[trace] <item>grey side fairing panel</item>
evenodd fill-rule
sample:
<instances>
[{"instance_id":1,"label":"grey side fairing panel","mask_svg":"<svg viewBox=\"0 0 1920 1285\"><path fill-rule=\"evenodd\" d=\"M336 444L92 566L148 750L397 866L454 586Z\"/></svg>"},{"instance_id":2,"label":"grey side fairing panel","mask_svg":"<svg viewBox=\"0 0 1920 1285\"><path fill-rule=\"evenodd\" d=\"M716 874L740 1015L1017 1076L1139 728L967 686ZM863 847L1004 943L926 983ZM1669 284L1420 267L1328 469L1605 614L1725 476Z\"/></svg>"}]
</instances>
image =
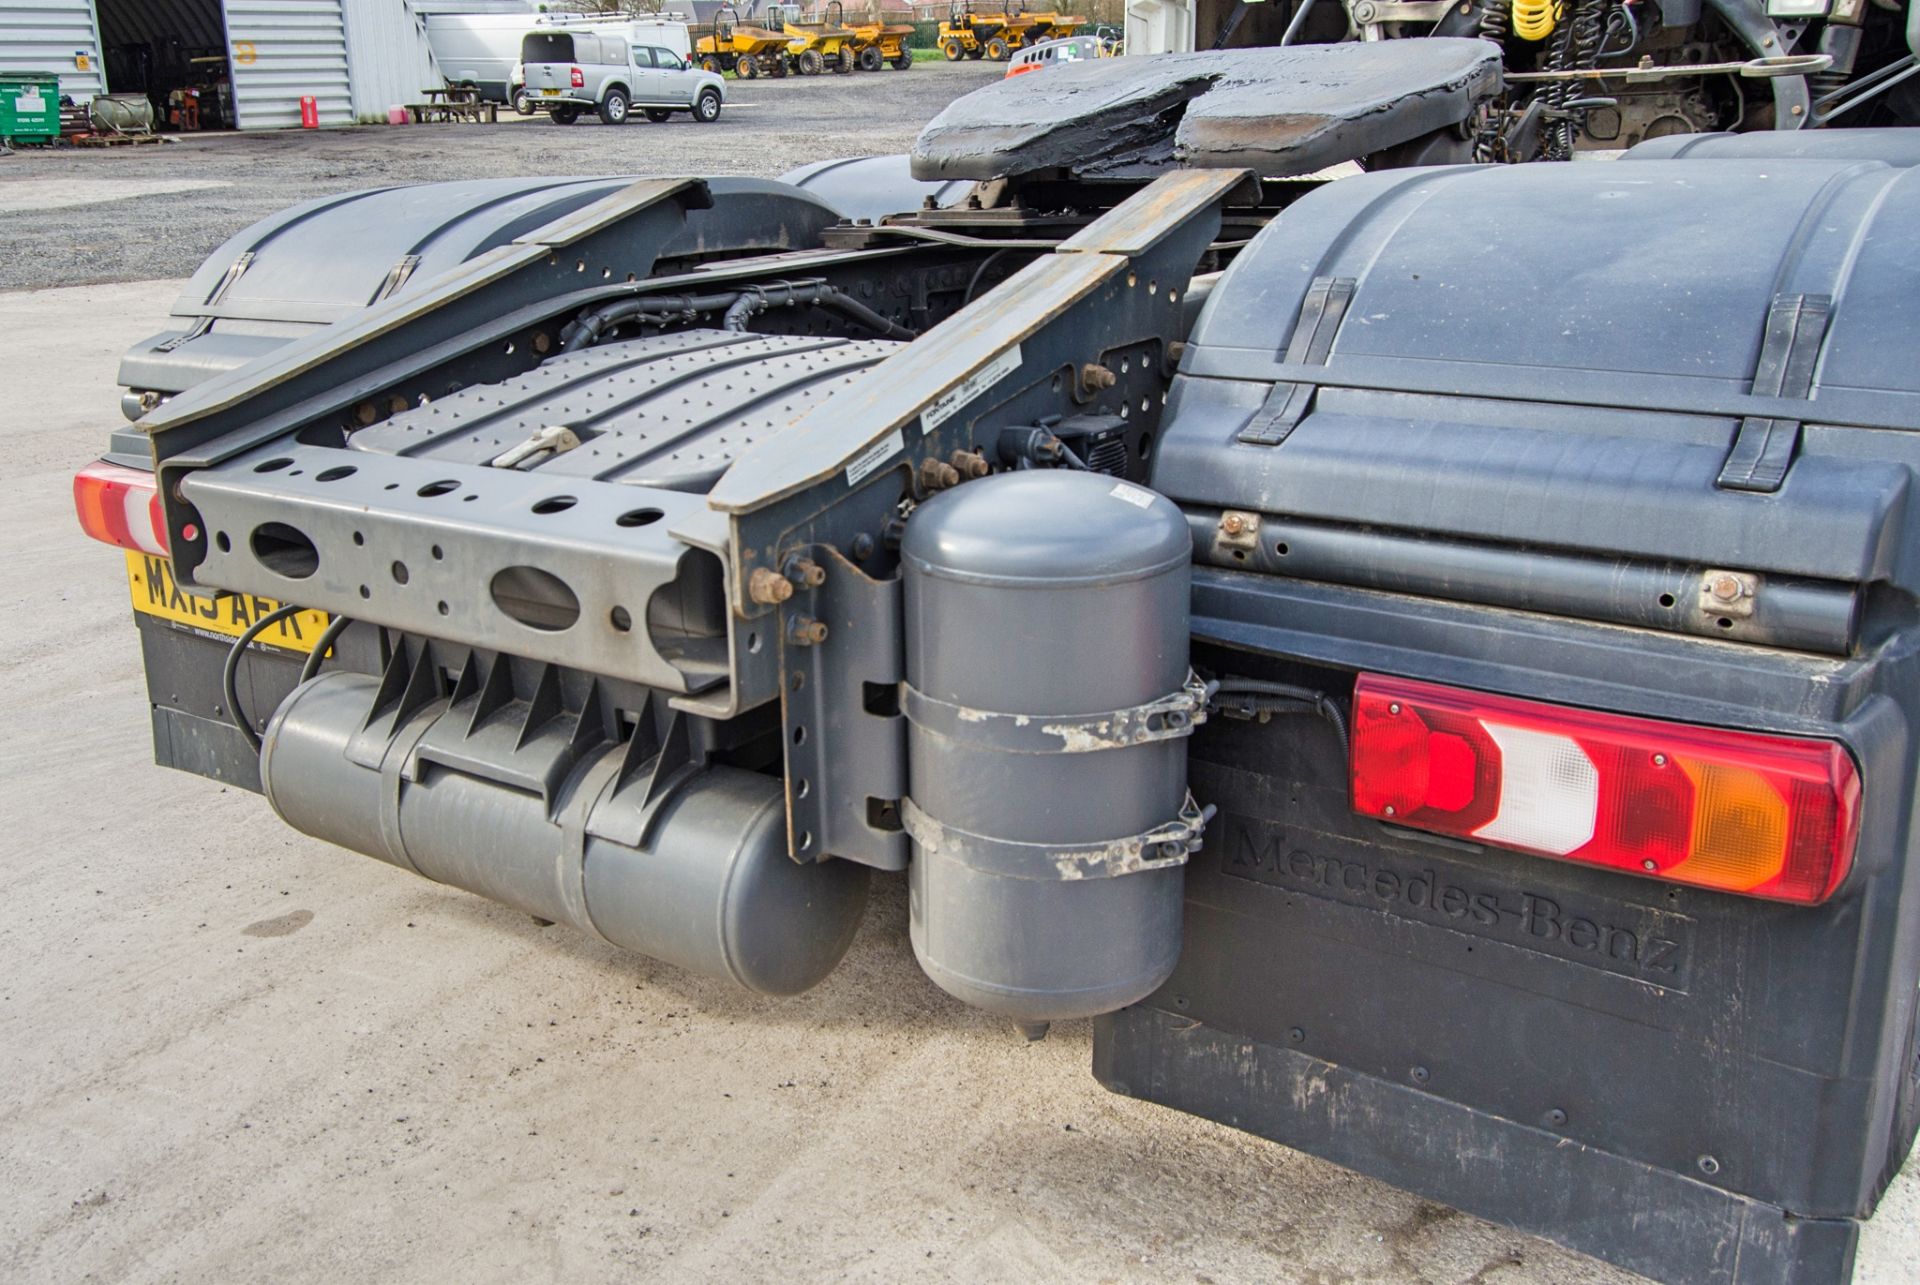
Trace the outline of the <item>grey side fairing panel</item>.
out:
<instances>
[{"instance_id":1,"label":"grey side fairing panel","mask_svg":"<svg viewBox=\"0 0 1920 1285\"><path fill-rule=\"evenodd\" d=\"M903 154L886 155L844 158L809 163L780 175L780 180L825 201L849 219L877 220L886 216L920 209L931 198L936 208L948 208L962 201L974 185L966 180L926 180L913 177L910 156Z\"/></svg>"},{"instance_id":2,"label":"grey side fairing panel","mask_svg":"<svg viewBox=\"0 0 1920 1285\"><path fill-rule=\"evenodd\" d=\"M202 264L172 307L173 326L134 346L123 358L118 379L124 387L173 394L274 350L291 339L347 317L380 300L412 293L452 268L622 190L635 181L631 176L463 181L369 190L300 204L253 225L229 240ZM742 178L712 180L714 210L700 212L674 243L649 248L654 260L676 261L745 251L766 252L818 245L818 232L840 216L829 204L782 183Z\"/></svg>"},{"instance_id":3,"label":"grey side fairing panel","mask_svg":"<svg viewBox=\"0 0 1920 1285\"><path fill-rule=\"evenodd\" d=\"M1920 330L1920 274L1909 232L1920 220L1920 174L1873 163L1726 160L1408 171L1363 176L1328 186L1288 208L1237 260L1210 295L1181 362L1151 480L1158 490L1208 511L1243 510L1302 525L1297 540L1273 529L1241 562L1296 575L1319 538L1402 532L1472 550L1433 576L1494 575L1482 554L1503 549L1540 569L1560 554L1590 557L1606 567L1727 568L1851 587L1887 580L1920 589L1920 539L1906 520L1920 447L1920 373L1909 357ZM1761 386L1783 300L1815 301L1825 328L1802 351L1808 386L1798 395L1771 395ZM1335 284L1351 297L1315 360L1289 351L1291 334L1315 301ZM1782 479L1769 488L1729 481L1736 449L1776 426ZM1646 625L1678 621L1694 608L1694 593L1666 587L1646 593ZM1832 617L1826 641L1844 651L1854 636L1843 611ZM1304 412L1275 415L1276 390L1289 392ZM1759 614L1712 626L1742 637ZM1552 229L1584 229L1575 252Z\"/></svg>"},{"instance_id":4,"label":"grey side fairing panel","mask_svg":"<svg viewBox=\"0 0 1920 1285\"><path fill-rule=\"evenodd\" d=\"M1920 166L1920 127L1870 128L1671 135L1642 142L1629 150L1622 160L1680 159L1734 159L1738 160L1801 159L1877 161L1900 167Z\"/></svg>"}]
</instances>

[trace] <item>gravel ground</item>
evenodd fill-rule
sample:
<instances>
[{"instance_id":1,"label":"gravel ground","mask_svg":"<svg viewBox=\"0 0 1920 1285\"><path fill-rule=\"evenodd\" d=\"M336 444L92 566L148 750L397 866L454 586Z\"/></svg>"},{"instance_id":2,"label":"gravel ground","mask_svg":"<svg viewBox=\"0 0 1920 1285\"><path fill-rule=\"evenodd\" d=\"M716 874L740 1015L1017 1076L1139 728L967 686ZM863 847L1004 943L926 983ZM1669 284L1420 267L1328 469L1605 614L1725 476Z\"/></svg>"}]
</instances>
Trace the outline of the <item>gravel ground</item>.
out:
<instances>
[{"instance_id":1,"label":"gravel ground","mask_svg":"<svg viewBox=\"0 0 1920 1285\"><path fill-rule=\"evenodd\" d=\"M589 117L564 128L541 116L523 120L509 113L495 127L443 125L183 136L186 142L106 149L23 149L0 163L0 290L186 276L225 239L258 219L296 202L349 190L400 183L526 175L638 174L775 176L808 160L908 150L922 123L958 96L1004 75L1000 65L922 63L907 71L728 83L729 102L719 122L703 126L682 115L660 125L640 119L612 129ZM47 208L49 189L75 188L93 204ZM156 196L154 187L184 181L220 185Z\"/></svg>"},{"instance_id":2,"label":"gravel ground","mask_svg":"<svg viewBox=\"0 0 1920 1285\"><path fill-rule=\"evenodd\" d=\"M654 963L290 832L258 797L152 766L144 687L120 554L82 538L72 520L67 479L118 419L113 373L121 350L159 325L178 280L0 293L8 402L0 422L0 666L0 1179L0 1280L663 1280L1334 1282L1626 1285L1627 1274L1229 1129L1105 1093L1089 1078L1090 1028L1066 1022L1035 1046L934 989L912 961L901 882L884 878L849 958L821 988L791 1001L770 1001ZM546 125L212 138L141 153L28 155L0 164L0 284L184 275L224 236L287 202L360 184L516 172L774 173L808 158L903 148L919 120L990 72L922 66L864 98L883 125L862 134L825 118L835 81L751 85L719 127ZM1905 1283L1920 1252L1920 1181L1900 1177L1862 1239L1861 1285ZM231 186L181 190L181 170ZM87 180L77 195L30 179Z\"/></svg>"}]
</instances>

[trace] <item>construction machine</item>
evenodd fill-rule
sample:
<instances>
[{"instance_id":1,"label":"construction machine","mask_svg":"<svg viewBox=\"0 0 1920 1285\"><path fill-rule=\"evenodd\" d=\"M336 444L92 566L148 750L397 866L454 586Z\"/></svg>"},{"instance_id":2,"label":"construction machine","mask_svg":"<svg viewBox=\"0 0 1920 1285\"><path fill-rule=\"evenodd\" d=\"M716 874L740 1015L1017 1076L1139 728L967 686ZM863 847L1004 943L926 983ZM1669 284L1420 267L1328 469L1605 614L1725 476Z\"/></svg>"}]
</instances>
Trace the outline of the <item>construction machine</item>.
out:
<instances>
[{"instance_id":1,"label":"construction machine","mask_svg":"<svg viewBox=\"0 0 1920 1285\"><path fill-rule=\"evenodd\" d=\"M788 51L792 38L784 28L784 10L778 5L767 6L767 26L743 22L732 5L722 5L709 28L696 30L691 59L703 69L718 74L731 72L739 79L751 79L761 76L784 77L791 67Z\"/></svg>"},{"instance_id":2,"label":"construction machine","mask_svg":"<svg viewBox=\"0 0 1920 1285\"><path fill-rule=\"evenodd\" d=\"M830 70L842 74L854 72L857 63L858 35L844 23L842 0L833 0L812 18L802 19L796 11L776 7L769 10L769 23L779 20L782 30L790 39L787 49L788 60L799 74L811 75Z\"/></svg>"}]
</instances>

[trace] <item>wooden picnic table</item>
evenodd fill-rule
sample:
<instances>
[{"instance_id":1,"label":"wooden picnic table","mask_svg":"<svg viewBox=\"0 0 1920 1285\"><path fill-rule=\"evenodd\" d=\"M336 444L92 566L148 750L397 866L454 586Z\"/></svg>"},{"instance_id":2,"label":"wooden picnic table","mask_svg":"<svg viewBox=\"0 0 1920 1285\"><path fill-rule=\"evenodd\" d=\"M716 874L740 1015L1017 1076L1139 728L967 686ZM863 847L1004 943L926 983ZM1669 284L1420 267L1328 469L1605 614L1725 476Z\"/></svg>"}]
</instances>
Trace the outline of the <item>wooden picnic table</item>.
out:
<instances>
[{"instance_id":1,"label":"wooden picnic table","mask_svg":"<svg viewBox=\"0 0 1920 1285\"><path fill-rule=\"evenodd\" d=\"M479 90L471 86L445 86L424 89L420 92L429 101L406 105L414 123L423 123L430 120L494 124L498 118L498 104L481 100Z\"/></svg>"}]
</instances>

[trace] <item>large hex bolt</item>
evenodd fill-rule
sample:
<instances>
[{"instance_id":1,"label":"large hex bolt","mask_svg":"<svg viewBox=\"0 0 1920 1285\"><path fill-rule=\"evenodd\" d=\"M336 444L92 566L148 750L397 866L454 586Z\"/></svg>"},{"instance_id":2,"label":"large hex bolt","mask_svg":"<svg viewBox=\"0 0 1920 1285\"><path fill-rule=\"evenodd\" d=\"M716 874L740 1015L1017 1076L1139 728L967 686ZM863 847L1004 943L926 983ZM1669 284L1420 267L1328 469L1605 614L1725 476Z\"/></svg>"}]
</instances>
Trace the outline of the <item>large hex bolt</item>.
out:
<instances>
[{"instance_id":1,"label":"large hex bolt","mask_svg":"<svg viewBox=\"0 0 1920 1285\"><path fill-rule=\"evenodd\" d=\"M793 583L783 575L766 568L756 568L749 577L749 596L752 601L764 605L777 605L790 599L795 591Z\"/></svg>"}]
</instances>

